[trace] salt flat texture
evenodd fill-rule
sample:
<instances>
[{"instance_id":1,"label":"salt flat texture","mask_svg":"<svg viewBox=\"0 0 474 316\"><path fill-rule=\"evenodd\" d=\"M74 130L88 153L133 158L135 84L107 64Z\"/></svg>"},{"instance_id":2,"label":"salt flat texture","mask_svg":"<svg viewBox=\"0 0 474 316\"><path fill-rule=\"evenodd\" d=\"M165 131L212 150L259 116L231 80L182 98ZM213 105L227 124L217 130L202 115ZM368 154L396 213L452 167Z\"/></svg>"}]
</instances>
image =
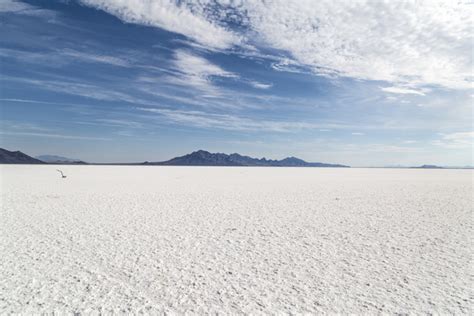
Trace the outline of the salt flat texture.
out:
<instances>
[{"instance_id":1,"label":"salt flat texture","mask_svg":"<svg viewBox=\"0 0 474 316\"><path fill-rule=\"evenodd\" d=\"M213 312L266 314L309 313L440 313L473 314L472 244L473 172L465 170L353 169L197 167L61 166L68 177L62 180L53 166L1 166L0 267L0 313L76 312L85 313L209 313Z\"/></svg>"}]
</instances>

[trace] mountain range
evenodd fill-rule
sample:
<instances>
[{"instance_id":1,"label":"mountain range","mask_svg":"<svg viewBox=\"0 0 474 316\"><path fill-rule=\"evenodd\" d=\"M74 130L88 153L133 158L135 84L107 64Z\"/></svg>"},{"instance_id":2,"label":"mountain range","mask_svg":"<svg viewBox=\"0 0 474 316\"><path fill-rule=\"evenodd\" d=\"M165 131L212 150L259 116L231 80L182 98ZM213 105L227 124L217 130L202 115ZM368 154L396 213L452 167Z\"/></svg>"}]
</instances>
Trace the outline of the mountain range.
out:
<instances>
[{"instance_id":1,"label":"mountain range","mask_svg":"<svg viewBox=\"0 0 474 316\"><path fill-rule=\"evenodd\" d=\"M350 166L339 164L335 164L316 162L307 162L301 159L294 157L289 157L279 160L275 160L263 158L255 158L238 154L211 153L204 150L199 150L183 156L176 157L166 161L158 162L118 163L89 163L76 159L53 155L43 155L32 157L19 151L9 151L0 147L0 164L72 164L113 165L141 165L145 166L149 165L178 166L252 166L285 167L327 167L350 168ZM457 167L444 167L426 164L424 165L411 167L407 166L388 166L384 168L406 168L429 169L441 169L450 168L457 169L473 169L473 166Z\"/></svg>"},{"instance_id":2,"label":"mountain range","mask_svg":"<svg viewBox=\"0 0 474 316\"><path fill-rule=\"evenodd\" d=\"M167 161L159 162L127 163L114 163L114 165L140 165L195 166L261 166L284 167L350 167L345 165L314 162L307 162L301 159L294 157L290 157L279 160L274 160L263 158L259 159L234 153L229 155L222 153L212 153L203 150L199 150L189 154L171 159ZM0 148L0 164L42 164L46 163L51 164L88 164L82 161L54 155L42 155L35 158L29 156L19 151L10 151Z\"/></svg>"},{"instance_id":3,"label":"mountain range","mask_svg":"<svg viewBox=\"0 0 474 316\"><path fill-rule=\"evenodd\" d=\"M189 154L171 159L163 162L145 162L144 165L165 165L188 166L261 166L284 167L350 167L345 165L314 162L307 162L301 159L294 157L290 157L279 160L274 160L263 158L260 159L242 155L235 153L229 155L222 153L212 153L203 150L199 150Z\"/></svg>"}]
</instances>

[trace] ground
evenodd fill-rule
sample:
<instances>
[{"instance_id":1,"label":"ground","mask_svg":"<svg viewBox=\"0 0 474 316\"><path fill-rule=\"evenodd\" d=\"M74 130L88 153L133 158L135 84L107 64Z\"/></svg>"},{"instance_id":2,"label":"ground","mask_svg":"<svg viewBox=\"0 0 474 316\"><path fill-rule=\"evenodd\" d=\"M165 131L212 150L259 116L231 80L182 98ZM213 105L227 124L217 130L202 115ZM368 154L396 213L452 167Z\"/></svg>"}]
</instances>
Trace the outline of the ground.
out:
<instances>
[{"instance_id":1,"label":"ground","mask_svg":"<svg viewBox=\"0 0 474 316\"><path fill-rule=\"evenodd\" d=\"M473 172L468 170L360 169L201 167L60 166L68 178L62 179L54 166L4 166L0 167L1 182L0 245L0 314L41 312L74 313L100 312L241 313L409 313L472 314L472 248Z\"/></svg>"}]
</instances>

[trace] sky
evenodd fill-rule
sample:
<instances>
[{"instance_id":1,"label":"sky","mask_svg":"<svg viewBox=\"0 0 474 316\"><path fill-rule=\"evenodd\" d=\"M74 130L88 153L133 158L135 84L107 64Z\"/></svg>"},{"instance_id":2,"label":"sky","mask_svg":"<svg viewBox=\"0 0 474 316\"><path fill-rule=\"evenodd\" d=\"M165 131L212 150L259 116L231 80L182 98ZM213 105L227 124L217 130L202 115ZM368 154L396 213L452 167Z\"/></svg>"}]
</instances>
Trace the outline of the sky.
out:
<instances>
[{"instance_id":1,"label":"sky","mask_svg":"<svg viewBox=\"0 0 474 316\"><path fill-rule=\"evenodd\" d=\"M353 166L384 166L433 164L448 166L474 165L473 158L473 18L474 2L461 0L393 1L274 0L270 1L197 1L132 0L30 1L0 0L0 147L10 150L20 150L30 155L54 154L91 162L125 162L162 161L200 149L275 159L294 156L313 162L341 163Z\"/></svg>"}]
</instances>

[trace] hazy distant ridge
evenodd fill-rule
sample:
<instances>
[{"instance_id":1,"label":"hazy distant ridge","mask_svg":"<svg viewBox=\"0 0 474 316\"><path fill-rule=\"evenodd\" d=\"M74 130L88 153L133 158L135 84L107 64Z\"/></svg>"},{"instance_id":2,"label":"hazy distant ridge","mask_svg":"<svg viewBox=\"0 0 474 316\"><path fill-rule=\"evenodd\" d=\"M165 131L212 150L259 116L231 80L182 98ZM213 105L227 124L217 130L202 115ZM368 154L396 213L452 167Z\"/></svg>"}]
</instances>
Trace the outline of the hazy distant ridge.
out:
<instances>
[{"instance_id":1,"label":"hazy distant ridge","mask_svg":"<svg viewBox=\"0 0 474 316\"><path fill-rule=\"evenodd\" d=\"M36 156L35 158L47 163L60 164L71 164L69 163L76 164L84 164L86 163L78 159L69 158L55 155L39 155L41 156Z\"/></svg>"}]
</instances>

